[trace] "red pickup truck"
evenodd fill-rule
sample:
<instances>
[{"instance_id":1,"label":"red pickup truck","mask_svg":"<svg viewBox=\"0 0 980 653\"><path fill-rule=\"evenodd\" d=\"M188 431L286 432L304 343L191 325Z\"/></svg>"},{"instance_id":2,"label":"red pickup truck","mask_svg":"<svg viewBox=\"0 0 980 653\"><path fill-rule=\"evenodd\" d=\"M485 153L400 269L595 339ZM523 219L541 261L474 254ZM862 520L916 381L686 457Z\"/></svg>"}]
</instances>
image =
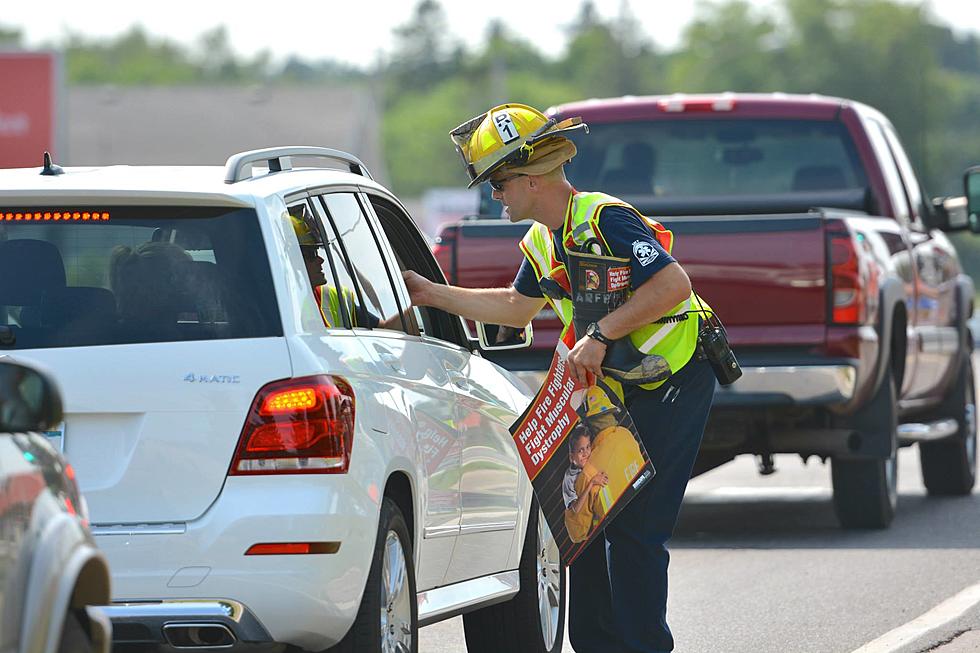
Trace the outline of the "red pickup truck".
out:
<instances>
[{"instance_id":1,"label":"red pickup truck","mask_svg":"<svg viewBox=\"0 0 980 653\"><path fill-rule=\"evenodd\" d=\"M896 507L897 448L919 443L923 480L931 495L969 494L975 482L977 425L971 339L966 325L974 306L974 287L944 231L972 228L961 199L927 200L892 124L877 110L850 100L815 96L721 94L638 97L586 101L551 108L553 117L581 116L592 132L575 139L580 153L566 169L575 187L614 194L664 223L677 237L673 255L684 265L695 286L721 316L745 375L732 386L719 389L694 474L702 473L745 453L760 456L762 474L773 471L772 454L791 453L830 459L836 512L843 527L880 528L890 525ZM473 286L507 285L521 260L515 244L529 226L498 220L469 220L444 227L435 248L450 282ZM546 365L558 325L551 315L535 322L537 349L523 359L504 361L516 370Z\"/></svg>"}]
</instances>

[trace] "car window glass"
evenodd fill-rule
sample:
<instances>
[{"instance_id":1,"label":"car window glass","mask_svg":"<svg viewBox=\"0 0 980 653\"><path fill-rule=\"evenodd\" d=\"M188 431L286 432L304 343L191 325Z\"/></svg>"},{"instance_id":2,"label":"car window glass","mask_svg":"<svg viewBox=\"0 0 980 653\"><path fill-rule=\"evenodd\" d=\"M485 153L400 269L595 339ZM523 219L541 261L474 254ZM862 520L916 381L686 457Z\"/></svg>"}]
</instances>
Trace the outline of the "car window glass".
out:
<instances>
[{"instance_id":1,"label":"car window glass","mask_svg":"<svg viewBox=\"0 0 980 653\"><path fill-rule=\"evenodd\" d=\"M855 147L845 127L839 121L719 119L637 121L590 125L589 135L573 134L579 153L565 169L573 186L598 190L617 195L652 195L660 197L699 197L796 193L864 189L867 181Z\"/></svg>"},{"instance_id":2,"label":"car window glass","mask_svg":"<svg viewBox=\"0 0 980 653\"><path fill-rule=\"evenodd\" d=\"M313 211L307 200L289 205L288 210L292 230L300 249L306 273L309 279L312 292L305 300L302 308L304 322L310 319L310 324L315 324L317 319L327 328L349 328L353 325L352 312L355 304L352 293L337 292L344 286L336 281L336 268L342 260L340 252L328 252L324 227Z\"/></svg>"},{"instance_id":3,"label":"car window glass","mask_svg":"<svg viewBox=\"0 0 980 653\"><path fill-rule=\"evenodd\" d=\"M877 158L880 163L896 218L903 222L909 222L909 207L899 172L886 140L881 126L876 120L866 120L868 135Z\"/></svg>"},{"instance_id":4,"label":"car window glass","mask_svg":"<svg viewBox=\"0 0 980 653\"><path fill-rule=\"evenodd\" d=\"M885 127L883 131L892 152L905 186L911 207L913 216L918 220L924 212L923 199L919 183L903 146L892 129Z\"/></svg>"},{"instance_id":5,"label":"car window glass","mask_svg":"<svg viewBox=\"0 0 980 653\"><path fill-rule=\"evenodd\" d=\"M427 278L442 283L443 279L438 272L438 266L423 237L408 215L393 203L377 195L369 195L369 201L392 248L400 271L412 270ZM414 307L410 309L419 317L419 327L426 336L466 347L466 337L462 332L461 323L458 318L442 310L429 307ZM396 280L396 285L400 285L408 302L407 293L402 282Z\"/></svg>"},{"instance_id":6,"label":"car window glass","mask_svg":"<svg viewBox=\"0 0 980 653\"><path fill-rule=\"evenodd\" d=\"M348 193L335 193L321 196L321 200L326 209L331 227L336 232L329 236L328 252L342 265L337 265L337 280L343 291L355 301L355 328L383 328L405 331L400 310L389 275L373 233L355 195ZM344 247L336 242L338 236Z\"/></svg>"},{"instance_id":7,"label":"car window glass","mask_svg":"<svg viewBox=\"0 0 980 653\"><path fill-rule=\"evenodd\" d=\"M0 224L0 324L9 328L13 341L0 346L17 349L264 337L282 334L272 281L255 210L220 207L115 207L108 211L78 206L78 219L54 219L68 214L63 207L35 208L31 213L52 218Z\"/></svg>"}]
</instances>

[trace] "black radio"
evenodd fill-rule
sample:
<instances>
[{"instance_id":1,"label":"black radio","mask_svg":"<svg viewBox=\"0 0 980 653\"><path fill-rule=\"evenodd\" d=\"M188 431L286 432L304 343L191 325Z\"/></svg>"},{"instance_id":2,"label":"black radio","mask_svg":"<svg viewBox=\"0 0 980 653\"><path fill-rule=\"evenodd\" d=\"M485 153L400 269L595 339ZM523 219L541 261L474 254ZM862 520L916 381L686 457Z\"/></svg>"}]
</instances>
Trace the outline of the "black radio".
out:
<instances>
[{"instance_id":1,"label":"black radio","mask_svg":"<svg viewBox=\"0 0 980 653\"><path fill-rule=\"evenodd\" d=\"M742 371L736 358L730 347L723 327L714 325L709 322L704 324L699 334L699 344L702 353L709 363L720 385L725 386L732 384L742 376Z\"/></svg>"}]
</instances>

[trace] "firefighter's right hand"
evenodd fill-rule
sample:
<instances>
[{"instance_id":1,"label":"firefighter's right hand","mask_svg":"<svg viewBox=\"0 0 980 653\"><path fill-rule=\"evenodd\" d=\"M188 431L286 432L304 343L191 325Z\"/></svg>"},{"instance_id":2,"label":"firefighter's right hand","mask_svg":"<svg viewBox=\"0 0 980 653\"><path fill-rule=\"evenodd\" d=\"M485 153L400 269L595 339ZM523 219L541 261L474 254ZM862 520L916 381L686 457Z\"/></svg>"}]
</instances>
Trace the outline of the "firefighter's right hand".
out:
<instances>
[{"instance_id":1,"label":"firefighter's right hand","mask_svg":"<svg viewBox=\"0 0 980 653\"><path fill-rule=\"evenodd\" d=\"M432 285L432 282L412 270L403 270L402 275L403 279L407 287L413 305L418 306L428 306L427 294L429 289Z\"/></svg>"}]
</instances>

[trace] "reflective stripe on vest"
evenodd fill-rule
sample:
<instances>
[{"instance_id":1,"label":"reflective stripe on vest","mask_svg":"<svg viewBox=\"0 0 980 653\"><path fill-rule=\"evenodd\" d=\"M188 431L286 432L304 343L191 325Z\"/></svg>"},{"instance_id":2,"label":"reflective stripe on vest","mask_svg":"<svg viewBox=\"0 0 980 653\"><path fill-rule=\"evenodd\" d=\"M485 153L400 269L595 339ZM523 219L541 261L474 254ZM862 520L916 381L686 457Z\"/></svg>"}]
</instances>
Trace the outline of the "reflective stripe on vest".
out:
<instances>
[{"instance_id":1,"label":"reflective stripe on vest","mask_svg":"<svg viewBox=\"0 0 980 653\"><path fill-rule=\"evenodd\" d=\"M339 296L335 287L329 284L315 287L314 292L324 323L327 328L343 328L344 326L340 310ZM344 292L347 311L352 326L358 326L353 309L353 293L345 287ZM324 288L328 290L325 298L324 294Z\"/></svg>"},{"instance_id":2,"label":"reflective stripe on vest","mask_svg":"<svg viewBox=\"0 0 980 653\"><path fill-rule=\"evenodd\" d=\"M647 224L655 238L668 254L672 251L673 234L658 222L641 214L625 202L604 193L576 193L570 196L562 237L565 248L580 246L593 237L601 242L606 253L611 251L598 226L599 211L608 206L620 206L634 213ZM663 323L651 323L630 333L631 340L641 352L658 354L665 358L675 374L689 361L696 347L699 325L696 315L689 315L688 319ZM539 281L544 277L566 274L565 267L556 256L552 234L546 226L536 223L526 234L519 246L532 267ZM567 330L572 320L573 306L571 300L554 300L547 298ZM667 312L665 317L681 314L692 309L693 291L692 295ZM702 300L697 306L710 312L710 308ZM658 383L642 386L648 389L658 387Z\"/></svg>"}]
</instances>

